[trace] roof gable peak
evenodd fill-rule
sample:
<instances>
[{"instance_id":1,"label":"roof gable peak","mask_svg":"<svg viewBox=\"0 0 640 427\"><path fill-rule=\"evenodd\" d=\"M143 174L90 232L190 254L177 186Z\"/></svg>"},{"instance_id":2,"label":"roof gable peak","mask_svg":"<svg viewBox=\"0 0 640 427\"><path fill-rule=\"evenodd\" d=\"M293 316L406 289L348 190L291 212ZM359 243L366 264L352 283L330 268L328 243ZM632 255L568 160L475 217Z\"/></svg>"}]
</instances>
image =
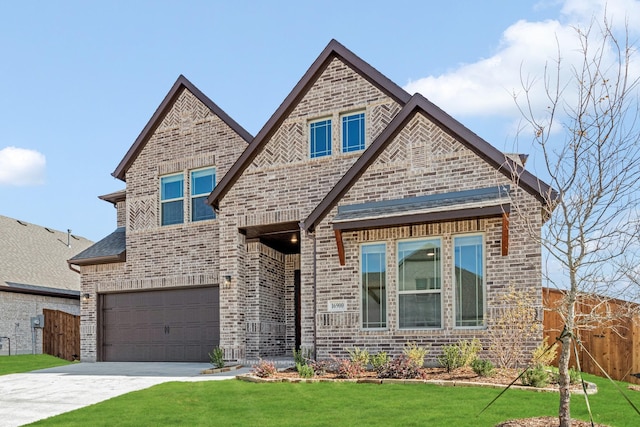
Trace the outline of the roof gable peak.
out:
<instances>
[{"instance_id":1,"label":"roof gable peak","mask_svg":"<svg viewBox=\"0 0 640 427\"><path fill-rule=\"evenodd\" d=\"M244 140L248 143L254 138L241 126L219 107L209 98L187 79L184 75L180 74L175 82L165 97L152 116L112 174L116 178L126 182L126 172L142 150L153 133L155 131L178 98L185 89L190 92L215 115L225 123Z\"/></svg>"}]
</instances>

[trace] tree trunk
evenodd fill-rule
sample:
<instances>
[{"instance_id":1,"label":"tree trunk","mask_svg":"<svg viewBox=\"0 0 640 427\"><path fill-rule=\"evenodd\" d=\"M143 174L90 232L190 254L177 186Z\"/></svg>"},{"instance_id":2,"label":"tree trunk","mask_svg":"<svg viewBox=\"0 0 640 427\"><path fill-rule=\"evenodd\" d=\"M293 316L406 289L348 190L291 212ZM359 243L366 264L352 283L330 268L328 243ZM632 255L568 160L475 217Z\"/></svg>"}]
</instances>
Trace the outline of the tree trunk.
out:
<instances>
[{"instance_id":1,"label":"tree trunk","mask_svg":"<svg viewBox=\"0 0 640 427\"><path fill-rule=\"evenodd\" d=\"M562 344L558 367L559 373L558 379L560 400L559 405L559 423L560 427L571 427L570 398L571 398L570 387L570 382L569 367L574 326L575 306L576 291L572 289L568 292L567 316L565 320L565 326L560 338Z\"/></svg>"}]
</instances>

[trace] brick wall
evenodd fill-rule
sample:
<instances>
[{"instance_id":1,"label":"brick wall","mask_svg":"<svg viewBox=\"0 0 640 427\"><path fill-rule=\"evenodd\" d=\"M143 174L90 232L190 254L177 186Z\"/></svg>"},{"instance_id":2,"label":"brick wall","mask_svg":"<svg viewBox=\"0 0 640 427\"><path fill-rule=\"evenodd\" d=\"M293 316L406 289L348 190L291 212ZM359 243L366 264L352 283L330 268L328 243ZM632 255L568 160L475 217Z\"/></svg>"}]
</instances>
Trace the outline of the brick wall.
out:
<instances>
[{"instance_id":1,"label":"brick wall","mask_svg":"<svg viewBox=\"0 0 640 427\"><path fill-rule=\"evenodd\" d=\"M190 223L189 174L191 170L206 167L216 167L216 181L220 181L247 144L192 94L184 89L127 172L127 199L117 206L117 226L126 226L126 263L82 267L82 292L91 294L90 300L82 303L81 330L81 356L84 361L94 361L98 359L97 339L97 294L103 293L176 287L208 286L221 283L218 265L218 219ZM183 172L185 179L184 224L165 226L160 226L160 176Z\"/></svg>"},{"instance_id":2,"label":"brick wall","mask_svg":"<svg viewBox=\"0 0 640 427\"><path fill-rule=\"evenodd\" d=\"M80 313L80 309L78 300L64 298L8 292L0 292L0 337L9 337L11 341L11 354L42 354L42 329L36 328L35 333L31 326L31 318L43 314L43 309L59 310L76 316ZM1 346L0 355L9 355L9 340L0 340ZM35 346L33 340L35 336Z\"/></svg>"}]
</instances>

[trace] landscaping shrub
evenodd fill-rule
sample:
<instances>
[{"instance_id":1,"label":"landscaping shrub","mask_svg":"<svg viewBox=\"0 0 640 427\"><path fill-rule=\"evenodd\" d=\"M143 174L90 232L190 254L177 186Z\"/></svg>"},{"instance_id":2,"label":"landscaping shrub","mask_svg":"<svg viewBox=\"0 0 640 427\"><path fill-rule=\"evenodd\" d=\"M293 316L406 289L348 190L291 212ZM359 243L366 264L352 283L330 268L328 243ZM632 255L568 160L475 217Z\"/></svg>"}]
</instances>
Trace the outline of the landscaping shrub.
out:
<instances>
[{"instance_id":1,"label":"landscaping shrub","mask_svg":"<svg viewBox=\"0 0 640 427\"><path fill-rule=\"evenodd\" d=\"M298 365L296 364L306 365L309 359L311 359L311 351L307 349L301 348L297 352L295 348L291 350L293 351L292 352L295 364Z\"/></svg>"},{"instance_id":2,"label":"landscaping shrub","mask_svg":"<svg viewBox=\"0 0 640 427\"><path fill-rule=\"evenodd\" d=\"M418 346L416 342L409 342L405 344L403 350L403 354L412 361L416 365L421 368L424 364L424 360L429 351L427 348Z\"/></svg>"},{"instance_id":3,"label":"landscaping shrub","mask_svg":"<svg viewBox=\"0 0 640 427\"><path fill-rule=\"evenodd\" d=\"M370 355L366 349L359 349L358 347L354 347L352 350L346 349L350 357L350 362L357 364L364 370L365 370L369 362Z\"/></svg>"},{"instance_id":4,"label":"landscaping shrub","mask_svg":"<svg viewBox=\"0 0 640 427\"><path fill-rule=\"evenodd\" d=\"M336 359L336 374L338 378L352 379L360 377L364 373L365 369L360 363L347 359Z\"/></svg>"},{"instance_id":5,"label":"landscaping shrub","mask_svg":"<svg viewBox=\"0 0 640 427\"><path fill-rule=\"evenodd\" d=\"M380 378L409 379L421 379L426 378L421 366L417 364L415 360L410 359L407 355L403 354L398 356L397 356L380 367L377 371L377 377Z\"/></svg>"},{"instance_id":6,"label":"landscaping shrub","mask_svg":"<svg viewBox=\"0 0 640 427\"><path fill-rule=\"evenodd\" d=\"M449 372L462 366L462 357L460 349L457 345L442 346L442 354L438 358L439 363Z\"/></svg>"},{"instance_id":7,"label":"landscaping shrub","mask_svg":"<svg viewBox=\"0 0 640 427\"><path fill-rule=\"evenodd\" d=\"M296 363L296 369L301 378L312 378L315 374L313 369L310 365L306 364L304 364Z\"/></svg>"},{"instance_id":8,"label":"landscaping shrub","mask_svg":"<svg viewBox=\"0 0 640 427\"><path fill-rule=\"evenodd\" d=\"M388 363L390 359L387 353L383 351L382 351L374 355L370 356L370 362L374 370L377 371L383 366L387 363Z\"/></svg>"},{"instance_id":9,"label":"landscaping shrub","mask_svg":"<svg viewBox=\"0 0 640 427\"><path fill-rule=\"evenodd\" d=\"M558 345L559 344L555 343L549 346L547 342L548 337L545 337L540 345L533 351L532 356L532 364L536 365L547 366L551 366L557 355Z\"/></svg>"},{"instance_id":10,"label":"landscaping shrub","mask_svg":"<svg viewBox=\"0 0 640 427\"><path fill-rule=\"evenodd\" d=\"M494 366L492 362L488 360L476 359L471 363L471 367L476 374L482 377L491 377L494 373Z\"/></svg>"},{"instance_id":11,"label":"landscaping shrub","mask_svg":"<svg viewBox=\"0 0 640 427\"><path fill-rule=\"evenodd\" d=\"M257 376L261 378L267 378L273 376L277 371L274 362L264 360L260 359L259 363L254 367L252 373Z\"/></svg>"},{"instance_id":12,"label":"landscaping shrub","mask_svg":"<svg viewBox=\"0 0 640 427\"><path fill-rule=\"evenodd\" d=\"M528 386L539 388L545 387L549 384L550 380L550 376L548 371L541 365L537 365L532 368L527 369L521 379L522 384Z\"/></svg>"},{"instance_id":13,"label":"landscaping shrub","mask_svg":"<svg viewBox=\"0 0 640 427\"><path fill-rule=\"evenodd\" d=\"M324 375L330 370L331 366L330 362L325 360L320 360L322 361L310 361L308 364L313 370L316 375Z\"/></svg>"},{"instance_id":14,"label":"landscaping shrub","mask_svg":"<svg viewBox=\"0 0 640 427\"><path fill-rule=\"evenodd\" d=\"M211 351L213 352L208 353L210 359L210 363L216 368L222 368L225 366L224 355L224 350L220 347L216 347Z\"/></svg>"},{"instance_id":15,"label":"landscaping shrub","mask_svg":"<svg viewBox=\"0 0 640 427\"><path fill-rule=\"evenodd\" d=\"M474 337L471 341L465 340L458 343L460 349L461 365L462 367L469 366L472 362L478 358L478 353L482 350L482 346L479 340Z\"/></svg>"}]
</instances>

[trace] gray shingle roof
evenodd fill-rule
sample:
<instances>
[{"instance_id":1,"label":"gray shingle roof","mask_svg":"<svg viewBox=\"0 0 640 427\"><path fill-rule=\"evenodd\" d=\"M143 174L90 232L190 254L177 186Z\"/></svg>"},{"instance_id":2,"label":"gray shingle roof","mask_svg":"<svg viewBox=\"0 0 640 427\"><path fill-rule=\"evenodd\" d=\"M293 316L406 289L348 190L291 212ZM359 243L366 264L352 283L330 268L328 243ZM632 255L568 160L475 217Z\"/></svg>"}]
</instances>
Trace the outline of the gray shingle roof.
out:
<instances>
[{"instance_id":1,"label":"gray shingle roof","mask_svg":"<svg viewBox=\"0 0 640 427\"><path fill-rule=\"evenodd\" d=\"M73 235L68 238L67 233L0 215L0 284L10 283L78 291L80 287L80 275L70 270L66 261L94 243L89 240ZM71 247L67 246L68 239Z\"/></svg>"},{"instance_id":2,"label":"gray shingle roof","mask_svg":"<svg viewBox=\"0 0 640 427\"><path fill-rule=\"evenodd\" d=\"M68 261L72 264L81 265L98 264L103 263L124 261L126 246L126 240L125 227L119 227L112 233L88 248L78 254Z\"/></svg>"}]
</instances>

